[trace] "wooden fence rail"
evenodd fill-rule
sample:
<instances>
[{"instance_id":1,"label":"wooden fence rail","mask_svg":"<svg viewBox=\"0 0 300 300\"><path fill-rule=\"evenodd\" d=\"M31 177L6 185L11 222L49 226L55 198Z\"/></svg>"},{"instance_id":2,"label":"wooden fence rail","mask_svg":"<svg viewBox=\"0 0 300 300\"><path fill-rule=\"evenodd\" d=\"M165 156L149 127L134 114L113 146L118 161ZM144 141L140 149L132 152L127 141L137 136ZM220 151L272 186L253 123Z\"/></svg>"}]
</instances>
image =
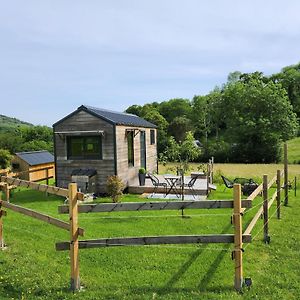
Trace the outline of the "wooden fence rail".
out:
<instances>
[{"instance_id":1,"label":"wooden fence rail","mask_svg":"<svg viewBox=\"0 0 300 300\"><path fill-rule=\"evenodd\" d=\"M70 227L69 223L53 217L33 210L13 204L9 203L6 201L0 200L0 203L2 207L13 210L14 211L37 219L55 226L65 230L70 231ZM78 234L82 236L84 235L84 229L80 228L78 228Z\"/></svg>"},{"instance_id":2,"label":"wooden fence rail","mask_svg":"<svg viewBox=\"0 0 300 300\"><path fill-rule=\"evenodd\" d=\"M78 213L87 213L106 212L129 211L155 210L170 210L193 209L206 209L229 208L233 208L234 204L233 200L205 200L201 201L167 201L145 202L133 203L135 202L113 203L89 204L78 205ZM63 205L58 208L59 213L69 213L69 206ZM246 200L242 200L241 205L248 208L252 206L252 201Z\"/></svg>"},{"instance_id":3,"label":"wooden fence rail","mask_svg":"<svg viewBox=\"0 0 300 300\"><path fill-rule=\"evenodd\" d=\"M155 236L133 237L109 238L82 240L79 241L79 249L94 248L104 247L121 246L135 246L169 244L190 244L213 243L234 243L234 234L222 234L216 235L210 234L212 235L186 235L164 236ZM70 248L70 242L57 242L56 245L56 251L69 250ZM251 243L251 235L243 235L243 243Z\"/></svg>"},{"instance_id":4,"label":"wooden fence rail","mask_svg":"<svg viewBox=\"0 0 300 300\"><path fill-rule=\"evenodd\" d=\"M47 192L47 193L65 197L68 197L68 189L60 188L61 187L50 186L45 184L41 184L29 181L23 180L17 178L13 178L5 176L0 176L1 182L5 182L11 185L19 186L29 188L43 192ZM79 200L83 200L84 196L84 194L79 192L77 192L77 199Z\"/></svg>"}]
</instances>

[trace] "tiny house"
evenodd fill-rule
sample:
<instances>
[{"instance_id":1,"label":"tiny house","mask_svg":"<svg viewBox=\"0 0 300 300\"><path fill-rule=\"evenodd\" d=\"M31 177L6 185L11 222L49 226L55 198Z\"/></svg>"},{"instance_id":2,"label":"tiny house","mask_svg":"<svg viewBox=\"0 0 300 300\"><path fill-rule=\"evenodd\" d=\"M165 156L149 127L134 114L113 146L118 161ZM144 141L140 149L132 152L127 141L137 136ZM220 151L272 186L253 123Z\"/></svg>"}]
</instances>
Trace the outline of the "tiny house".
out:
<instances>
[{"instance_id":1,"label":"tiny house","mask_svg":"<svg viewBox=\"0 0 300 300\"><path fill-rule=\"evenodd\" d=\"M107 177L113 175L118 175L127 187L129 182L138 176L138 170L143 167L149 171L157 171L157 129L155 125L135 115L111 111L93 107L82 105L78 109L57 122L53 125L54 139L56 175L56 185L60 187L67 187L70 182L77 181L73 178L80 178L80 185L84 187L82 191L92 191L96 193L105 193ZM90 173L93 177L93 187L88 185ZM85 188L83 183L86 183Z\"/></svg>"},{"instance_id":2,"label":"tiny house","mask_svg":"<svg viewBox=\"0 0 300 300\"><path fill-rule=\"evenodd\" d=\"M54 175L54 156L47 151L33 151L29 152L23 152L15 153L12 162L12 171L18 173L19 173L19 178L30 181L39 181L44 180L48 178L52 178Z\"/></svg>"}]
</instances>

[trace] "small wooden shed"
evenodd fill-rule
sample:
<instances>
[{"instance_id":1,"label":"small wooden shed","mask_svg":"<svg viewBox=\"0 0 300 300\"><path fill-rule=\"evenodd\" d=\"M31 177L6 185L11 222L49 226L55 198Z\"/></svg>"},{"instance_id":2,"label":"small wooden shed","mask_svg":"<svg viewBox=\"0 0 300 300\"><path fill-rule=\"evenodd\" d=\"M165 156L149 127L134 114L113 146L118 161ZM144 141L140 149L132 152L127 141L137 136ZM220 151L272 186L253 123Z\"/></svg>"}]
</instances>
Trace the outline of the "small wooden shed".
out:
<instances>
[{"instance_id":1,"label":"small wooden shed","mask_svg":"<svg viewBox=\"0 0 300 300\"><path fill-rule=\"evenodd\" d=\"M54 176L54 156L47 151L32 151L30 152L23 152L15 153L14 157L12 161L12 171L20 174L18 177L25 180L34 181L40 181Z\"/></svg>"},{"instance_id":2,"label":"small wooden shed","mask_svg":"<svg viewBox=\"0 0 300 300\"><path fill-rule=\"evenodd\" d=\"M56 185L60 187L66 187L75 178L81 177L86 186L86 190L91 191L91 186L87 187L88 183L88 178L84 179L81 174L93 174L94 182L93 192L98 193L102 193L106 192L106 185L107 177L113 175L118 175L127 186L130 181L138 176L138 172L140 168L144 168L152 172L157 170L157 129L155 125L135 115L111 111L83 105L75 111L65 117L53 125L54 135L56 175Z\"/></svg>"}]
</instances>

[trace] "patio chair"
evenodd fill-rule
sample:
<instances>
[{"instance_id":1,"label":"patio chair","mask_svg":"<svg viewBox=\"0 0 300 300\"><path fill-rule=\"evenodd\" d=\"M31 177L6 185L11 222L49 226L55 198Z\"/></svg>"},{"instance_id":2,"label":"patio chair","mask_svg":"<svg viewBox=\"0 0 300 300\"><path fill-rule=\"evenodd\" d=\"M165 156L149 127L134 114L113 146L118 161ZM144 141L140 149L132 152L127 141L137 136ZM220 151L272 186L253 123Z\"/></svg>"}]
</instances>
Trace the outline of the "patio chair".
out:
<instances>
[{"instance_id":1,"label":"patio chair","mask_svg":"<svg viewBox=\"0 0 300 300\"><path fill-rule=\"evenodd\" d=\"M253 179L241 178L236 178L232 181L225 177L226 176L221 175L223 181L225 186L224 190L224 192L226 188L233 188L233 186L236 182L237 183L241 184L242 188L243 194L251 194L251 191L255 190L255 187L256 189L258 185ZM245 186L245 190L244 188Z\"/></svg>"},{"instance_id":2,"label":"patio chair","mask_svg":"<svg viewBox=\"0 0 300 300\"><path fill-rule=\"evenodd\" d=\"M159 187L163 187L164 189L164 195L166 195L167 191L167 183L163 182L160 182L158 178L158 176L157 178L154 174L150 173L147 173L146 178L149 178L151 181L154 187L153 191L151 195L152 198L155 194L158 188Z\"/></svg>"},{"instance_id":3,"label":"patio chair","mask_svg":"<svg viewBox=\"0 0 300 300\"><path fill-rule=\"evenodd\" d=\"M186 187L190 189L192 193L194 199L195 199L195 195L196 193L194 189L194 185L196 181L198 178L199 176L200 178L200 174L197 175L193 177L192 176L188 183L184 183L184 188Z\"/></svg>"}]
</instances>

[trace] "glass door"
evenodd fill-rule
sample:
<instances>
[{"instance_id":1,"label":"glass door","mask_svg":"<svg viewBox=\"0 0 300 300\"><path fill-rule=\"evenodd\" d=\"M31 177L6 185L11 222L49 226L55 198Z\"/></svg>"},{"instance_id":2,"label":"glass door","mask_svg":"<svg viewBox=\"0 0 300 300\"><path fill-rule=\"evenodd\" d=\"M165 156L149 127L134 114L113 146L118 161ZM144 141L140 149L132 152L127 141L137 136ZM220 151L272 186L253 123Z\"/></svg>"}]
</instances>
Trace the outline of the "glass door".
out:
<instances>
[{"instance_id":1,"label":"glass door","mask_svg":"<svg viewBox=\"0 0 300 300\"><path fill-rule=\"evenodd\" d=\"M141 168L145 168L146 170L146 140L145 131L140 131L140 166Z\"/></svg>"}]
</instances>

